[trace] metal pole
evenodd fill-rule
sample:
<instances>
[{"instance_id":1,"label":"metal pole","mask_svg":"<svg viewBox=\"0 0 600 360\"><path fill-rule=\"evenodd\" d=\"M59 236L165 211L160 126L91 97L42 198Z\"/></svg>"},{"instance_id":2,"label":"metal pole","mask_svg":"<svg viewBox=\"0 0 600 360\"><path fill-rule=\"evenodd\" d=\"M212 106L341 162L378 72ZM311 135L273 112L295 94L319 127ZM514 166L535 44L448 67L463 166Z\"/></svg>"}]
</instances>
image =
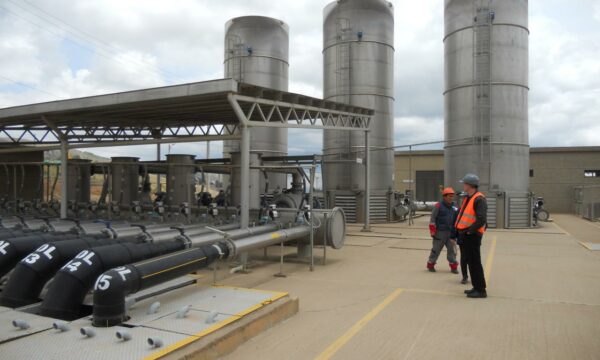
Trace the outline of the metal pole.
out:
<instances>
[{"instance_id":1,"label":"metal pole","mask_svg":"<svg viewBox=\"0 0 600 360\"><path fill-rule=\"evenodd\" d=\"M158 172L156 176L157 182L157 193L162 191L161 178L161 176ZM159 142L157 145L157 153L156 158L157 162L160 162L161 156L161 145Z\"/></svg>"},{"instance_id":2,"label":"metal pole","mask_svg":"<svg viewBox=\"0 0 600 360\"><path fill-rule=\"evenodd\" d=\"M315 175L316 167L316 163L313 157L313 162L310 171L310 180L309 203L309 210L310 228L311 226L310 233L310 265L309 267L310 271L314 271L314 228L313 224L314 218L313 220L314 190ZM324 224L321 225L324 226Z\"/></svg>"},{"instance_id":3,"label":"metal pole","mask_svg":"<svg viewBox=\"0 0 600 360\"><path fill-rule=\"evenodd\" d=\"M68 214L67 213L67 204L68 200L67 196L68 178L68 142L65 140L61 140L61 162L60 166L61 172L61 190L60 211L60 215L61 219L66 219Z\"/></svg>"},{"instance_id":4,"label":"metal pole","mask_svg":"<svg viewBox=\"0 0 600 360\"><path fill-rule=\"evenodd\" d=\"M240 145L240 180L241 184L240 205L241 210L240 219L240 227L243 228L248 227L249 223L249 219L250 183L250 130L244 123L240 127L241 136Z\"/></svg>"},{"instance_id":5,"label":"metal pole","mask_svg":"<svg viewBox=\"0 0 600 360\"><path fill-rule=\"evenodd\" d=\"M240 206L241 210L240 219L240 227L245 228L249 226L249 215L250 210L249 206L250 198L250 130L244 123L240 127L241 136L240 145L240 180L241 184L240 187L241 191L240 198ZM240 254L240 259L243 271L247 271L248 255L247 251Z\"/></svg>"},{"instance_id":6,"label":"metal pole","mask_svg":"<svg viewBox=\"0 0 600 360\"><path fill-rule=\"evenodd\" d=\"M326 240L327 235L327 231L323 231L323 256L322 265L325 265L326 263L327 243L327 238ZM327 222L327 213L324 213L323 221L322 222L321 226L326 226Z\"/></svg>"},{"instance_id":7,"label":"metal pole","mask_svg":"<svg viewBox=\"0 0 600 360\"><path fill-rule=\"evenodd\" d=\"M411 200L414 200L414 197L412 191L412 147L413 146L409 145L409 193L411 197Z\"/></svg>"},{"instance_id":8,"label":"metal pole","mask_svg":"<svg viewBox=\"0 0 600 360\"><path fill-rule=\"evenodd\" d=\"M370 223L370 152L369 131L365 131L365 150L364 167L365 175L364 208L364 226L361 232L371 232Z\"/></svg>"}]
</instances>

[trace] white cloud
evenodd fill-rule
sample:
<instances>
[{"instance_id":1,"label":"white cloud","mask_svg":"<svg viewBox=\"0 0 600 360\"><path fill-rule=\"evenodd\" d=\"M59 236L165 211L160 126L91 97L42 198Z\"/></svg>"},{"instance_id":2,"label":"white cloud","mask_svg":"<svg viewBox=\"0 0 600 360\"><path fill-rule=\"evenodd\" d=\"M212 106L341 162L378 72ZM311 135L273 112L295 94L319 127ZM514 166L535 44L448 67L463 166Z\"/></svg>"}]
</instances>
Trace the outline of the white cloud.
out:
<instances>
[{"instance_id":1,"label":"white cloud","mask_svg":"<svg viewBox=\"0 0 600 360\"><path fill-rule=\"evenodd\" d=\"M322 9L330 0L286 1L256 0L233 1L207 0L180 0L175 2L126 0L114 1L91 0L87 1L47 0L21 2L3 1L0 8L0 77L0 107L64 98L141 88L181 82L208 80L223 77L223 35L225 22L235 16L258 14L280 18L290 25L290 90L318 97L322 95ZM530 136L532 145L599 145L597 137L599 118L600 60L600 2L589 0L575 3L563 0L551 0L542 3L530 2ZM443 2L436 0L395 1L395 144L403 144L424 142L443 139ZM290 132L290 153L319 152L322 137L316 132L307 133L295 130ZM135 151L149 158L154 158L154 147L114 148L118 153ZM175 145L177 151L204 153L204 145ZM578 21L565 21L562 9L569 8L569 16ZM79 30L75 30L47 14L51 14ZM4 78L20 81L23 85L14 85ZM114 150L99 150L105 154ZM28 2L45 11L31 7Z\"/></svg>"}]
</instances>

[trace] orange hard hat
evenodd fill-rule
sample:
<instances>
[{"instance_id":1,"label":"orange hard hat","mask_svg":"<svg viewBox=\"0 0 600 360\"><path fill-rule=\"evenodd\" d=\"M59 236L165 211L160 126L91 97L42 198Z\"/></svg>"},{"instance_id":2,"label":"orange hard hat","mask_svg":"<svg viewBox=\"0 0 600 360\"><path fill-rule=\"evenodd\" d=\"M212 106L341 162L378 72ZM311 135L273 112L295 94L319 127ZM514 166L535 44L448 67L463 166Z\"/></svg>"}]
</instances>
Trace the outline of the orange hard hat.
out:
<instances>
[{"instance_id":1,"label":"orange hard hat","mask_svg":"<svg viewBox=\"0 0 600 360\"><path fill-rule=\"evenodd\" d=\"M442 192L442 194L443 196L451 194L454 195L455 193L454 189L450 187L445 188Z\"/></svg>"}]
</instances>

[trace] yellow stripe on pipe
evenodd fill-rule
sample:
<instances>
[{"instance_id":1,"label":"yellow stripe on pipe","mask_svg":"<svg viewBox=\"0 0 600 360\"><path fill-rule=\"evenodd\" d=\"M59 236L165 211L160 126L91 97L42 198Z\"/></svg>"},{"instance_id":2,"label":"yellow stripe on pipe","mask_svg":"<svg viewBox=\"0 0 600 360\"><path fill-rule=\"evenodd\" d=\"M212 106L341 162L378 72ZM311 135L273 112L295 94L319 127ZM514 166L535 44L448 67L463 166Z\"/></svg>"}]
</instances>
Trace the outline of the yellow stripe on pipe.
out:
<instances>
[{"instance_id":1,"label":"yellow stripe on pipe","mask_svg":"<svg viewBox=\"0 0 600 360\"><path fill-rule=\"evenodd\" d=\"M498 237L494 236L489 250L488 253L484 270L485 278L488 285L489 286L490 279L493 262L495 250L496 248L497 238Z\"/></svg>"},{"instance_id":2,"label":"yellow stripe on pipe","mask_svg":"<svg viewBox=\"0 0 600 360\"><path fill-rule=\"evenodd\" d=\"M206 259L206 257L203 257L203 258L192 260L182 264L177 265L167 269L164 269L160 271L143 276L142 279L145 279L159 274L173 270L193 263L199 262Z\"/></svg>"},{"instance_id":3,"label":"yellow stripe on pipe","mask_svg":"<svg viewBox=\"0 0 600 360\"><path fill-rule=\"evenodd\" d=\"M365 326L401 294L404 290L399 288L394 291L356 323L319 355L314 360L325 360L329 359L338 351L350 340Z\"/></svg>"}]
</instances>

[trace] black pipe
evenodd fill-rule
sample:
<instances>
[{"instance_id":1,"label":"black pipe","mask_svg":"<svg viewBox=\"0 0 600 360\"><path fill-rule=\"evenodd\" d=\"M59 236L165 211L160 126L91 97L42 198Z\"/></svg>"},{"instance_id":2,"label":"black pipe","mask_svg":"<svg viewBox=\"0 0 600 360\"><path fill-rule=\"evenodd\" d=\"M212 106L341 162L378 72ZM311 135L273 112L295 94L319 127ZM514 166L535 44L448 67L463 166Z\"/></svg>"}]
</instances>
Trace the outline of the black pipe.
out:
<instances>
[{"instance_id":1,"label":"black pipe","mask_svg":"<svg viewBox=\"0 0 600 360\"><path fill-rule=\"evenodd\" d=\"M30 253L42 245L48 242L68 240L78 238L80 235L69 233L58 234L56 233L39 233L41 234L36 234L13 238L11 239L0 240L0 277L4 276L7 273L14 268L17 263L26 255Z\"/></svg>"},{"instance_id":2,"label":"black pipe","mask_svg":"<svg viewBox=\"0 0 600 360\"><path fill-rule=\"evenodd\" d=\"M16 237L25 236L26 234L27 233L32 231L25 231L28 229L3 229L1 230L0 231L0 240L2 240Z\"/></svg>"},{"instance_id":3,"label":"black pipe","mask_svg":"<svg viewBox=\"0 0 600 360\"><path fill-rule=\"evenodd\" d=\"M40 315L67 320L79 319L81 306L86 295L91 289L99 275L112 268L151 258L185 249L186 245L183 241L165 242L134 244L130 243L116 244L98 247L88 250L83 250L57 272L51 284L40 308Z\"/></svg>"},{"instance_id":4,"label":"black pipe","mask_svg":"<svg viewBox=\"0 0 600 360\"><path fill-rule=\"evenodd\" d=\"M15 308L31 304L40 300L38 298L44 286L64 264L85 249L127 241L132 242L139 241L137 237L128 238L113 240L100 235L98 236L87 236L69 240L45 243L36 250L22 259L15 267L8 280L0 296L0 305Z\"/></svg>"},{"instance_id":5,"label":"black pipe","mask_svg":"<svg viewBox=\"0 0 600 360\"><path fill-rule=\"evenodd\" d=\"M103 327L115 326L126 320L125 296L184 275L196 270L206 267L214 261L221 258L229 257L229 249L226 242L221 242L216 244L185 250L129 265L109 270L101 275L95 283L94 292L93 325Z\"/></svg>"}]
</instances>

